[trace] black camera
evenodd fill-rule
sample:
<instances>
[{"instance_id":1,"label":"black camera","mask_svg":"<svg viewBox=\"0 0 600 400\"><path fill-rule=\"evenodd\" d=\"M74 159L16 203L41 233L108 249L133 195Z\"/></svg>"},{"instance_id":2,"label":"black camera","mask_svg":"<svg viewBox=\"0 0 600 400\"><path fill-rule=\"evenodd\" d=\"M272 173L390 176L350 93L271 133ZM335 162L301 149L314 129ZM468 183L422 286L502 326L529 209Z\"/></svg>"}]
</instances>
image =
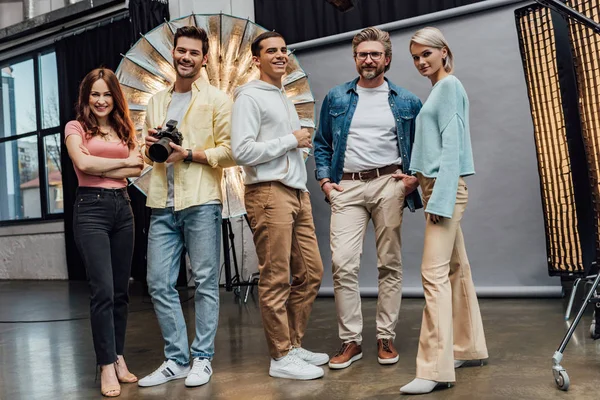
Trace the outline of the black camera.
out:
<instances>
[{"instance_id":1,"label":"black camera","mask_svg":"<svg viewBox=\"0 0 600 400\"><path fill-rule=\"evenodd\" d=\"M161 129L155 134L152 136L160 139L148 148L148 156L152 161L161 163L166 161L173 150L170 145L171 141L177 145L181 145L183 140L183 136L177 129L177 121L173 120L169 120L166 125L166 128Z\"/></svg>"}]
</instances>

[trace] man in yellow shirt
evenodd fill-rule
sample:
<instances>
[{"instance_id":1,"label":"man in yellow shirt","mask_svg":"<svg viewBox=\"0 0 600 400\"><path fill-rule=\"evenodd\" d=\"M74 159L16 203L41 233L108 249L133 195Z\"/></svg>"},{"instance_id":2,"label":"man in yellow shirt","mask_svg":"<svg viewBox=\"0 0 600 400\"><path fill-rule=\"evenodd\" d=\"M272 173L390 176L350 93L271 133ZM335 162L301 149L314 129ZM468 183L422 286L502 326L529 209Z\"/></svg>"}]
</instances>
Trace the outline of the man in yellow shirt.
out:
<instances>
[{"instance_id":1,"label":"man in yellow shirt","mask_svg":"<svg viewBox=\"0 0 600 400\"><path fill-rule=\"evenodd\" d=\"M204 29L187 26L178 29L174 37L173 62L177 73L174 85L154 95L149 102L144 130L146 159L153 164L147 203L152 210L148 242L148 264L147 281L157 317L165 343L164 351L166 361L155 371L139 381L139 386L145 387L158 385L174 379L186 378L185 386L198 386L207 383L212 375L211 361L214 354L214 340L218 323L219 302L218 279L220 256L221 205L222 201L221 186L222 168L234 165L230 144L230 118L232 103L226 94L213 87L200 76L202 66L207 62L208 38ZM175 286L178 278L180 258L184 245L188 252L196 286L195 299L195 335L190 352L184 318ZM151 162L152 146L157 146L156 128L165 126L169 120L175 120L182 137L180 145L170 141L171 152L165 162Z\"/></svg>"}]
</instances>

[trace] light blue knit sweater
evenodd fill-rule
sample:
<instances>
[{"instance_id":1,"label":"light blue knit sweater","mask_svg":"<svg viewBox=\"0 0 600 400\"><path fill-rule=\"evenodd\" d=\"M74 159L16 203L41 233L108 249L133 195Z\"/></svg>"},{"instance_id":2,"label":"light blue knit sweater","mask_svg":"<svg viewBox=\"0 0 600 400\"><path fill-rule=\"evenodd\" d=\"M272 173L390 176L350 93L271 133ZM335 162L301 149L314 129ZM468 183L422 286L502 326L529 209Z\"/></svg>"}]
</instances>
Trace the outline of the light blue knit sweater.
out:
<instances>
[{"instance_id":1,"label":"light blue knit sweater","mask_svg":"<svg viewBox=\"0 0 600 400\"><path fill-rule=\"evenodd\" d=\"M469 127L469 101L465 90L460 81L454 75L449 75L434 85L416 120L416 129L410 168L413 174L418 172L427 177L436 179L432 195L427 203L426 212L448 218L452 217L455 204L459 177L475 174Z\"/></svg>"}]
</instances>

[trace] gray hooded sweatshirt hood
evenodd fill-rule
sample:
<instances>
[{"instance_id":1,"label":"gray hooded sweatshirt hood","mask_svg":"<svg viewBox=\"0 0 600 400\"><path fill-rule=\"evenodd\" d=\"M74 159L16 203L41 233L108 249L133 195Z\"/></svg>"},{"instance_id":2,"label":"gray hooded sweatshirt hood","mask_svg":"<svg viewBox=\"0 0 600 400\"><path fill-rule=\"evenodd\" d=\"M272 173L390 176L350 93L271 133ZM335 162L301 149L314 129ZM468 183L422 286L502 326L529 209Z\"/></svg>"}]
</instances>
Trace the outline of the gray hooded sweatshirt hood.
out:
<instances>
[{"instance_id":1,"label":"gray hooded sweatshirt hood","mask_svg":"<svg viewBox=\"0 0 600 400\"><path fill-rule=\"evenodd\" d=\"M233 157L238 164L244 167L246 185L262 182L277 181L289 187L306 191L307 174L302 149L297 148L298 142L292 132L301 129L300 120L293 104L287 97L284 90L261 80L254 80L236 89L234 93L234 103L232 113L232 120L231 141Z\"/></svg>"}]
</instances>

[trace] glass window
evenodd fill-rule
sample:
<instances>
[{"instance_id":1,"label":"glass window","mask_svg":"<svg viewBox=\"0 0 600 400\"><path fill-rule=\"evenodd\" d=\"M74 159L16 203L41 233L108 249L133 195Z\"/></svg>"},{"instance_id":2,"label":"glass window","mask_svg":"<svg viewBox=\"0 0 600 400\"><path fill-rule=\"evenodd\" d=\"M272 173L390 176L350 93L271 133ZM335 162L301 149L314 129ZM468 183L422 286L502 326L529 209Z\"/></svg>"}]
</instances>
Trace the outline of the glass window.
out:
<instances>
[{"instance_id":1,"label":"glass window","mask_svg":"<svg viewBox=\"0 0 600 400\"><path fill-rule=\"evenodd\" d=\"M35 86L34 65L33 58L25 61L2 68L2 118L4 121L0 137L5 137L27 133L36 131L37 127L36 108L36 93Z\"/></svg>"},{"instance_id":2,"label":"glass window","mask_svg":"<svg viewBox=\"0 0 600 400\"><path fill-rule=\"evenodd\" d=\"M50 128L59 126L60 123L58 101L58 82L56 58L56 53L54 52L41 55L40 60L41 108L42 129Z\"/></svg>"},{"instance_id":3,"label":"glass window","mask_svg":"<svg viewBox=\"0 0 600 400\"><path fill-rule=\"evenodd\" d=\"M61 144L60 133L44 136L44 145L46 168L46 174L48 207L47 212L51 214L63 212L63 193L61 167L60 159L61 149Z\"/></svg>"},{"instance_id":4,"label":"glass window","mask_svg":"<svg viewBox=\"0 0 600 400\"><path fill-rule=\"evenodd\" d=\"M0 224L33 219L51 219L64 212L61 165L60 158L61 151L60 126L60 111L58 103L58 80L55 52L46 50L31 55L29 59L21 59L17 62L0 65L1 84L0 89ZM41 101L36 101L37 95Z\"/></svg>"},{"instance_id":5,"label":"glass window","mask_svg":"<svg viewBox=\"0 0 600 400\"><path fill-rule=\"evenodd\" d=\"M0 165L4 165L5 169L0 174L0 197L9 200L0 202L0 215L3 220L17 220L41 217L39 172L37 142L37 134L17 140L0 143Z\"/></svg>"}]
</instances>

